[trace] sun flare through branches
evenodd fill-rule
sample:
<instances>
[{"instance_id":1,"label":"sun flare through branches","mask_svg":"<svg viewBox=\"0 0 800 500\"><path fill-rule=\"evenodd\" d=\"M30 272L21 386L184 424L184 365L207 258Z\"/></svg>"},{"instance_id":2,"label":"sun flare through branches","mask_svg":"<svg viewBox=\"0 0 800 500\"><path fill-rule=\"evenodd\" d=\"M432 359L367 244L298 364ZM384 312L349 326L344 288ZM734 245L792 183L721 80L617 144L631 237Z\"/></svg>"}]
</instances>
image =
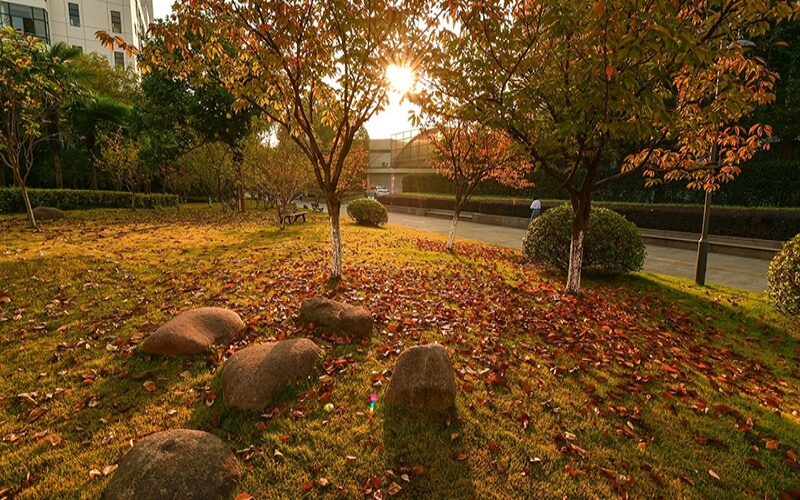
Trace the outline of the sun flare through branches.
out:
<instances>
[{"instance_id":1,"label":"sun flare through branches","mask_svg":"<svg viewBox=\"0 0 800 500\"><path fill-rule=\"evenodd\" d=\"M404 95L411 91L415 83L415 77L413 69L409 66L392 63L386 69L386 78L390 84L390 89L399 94Z\"/></svg>"}]
</instances>

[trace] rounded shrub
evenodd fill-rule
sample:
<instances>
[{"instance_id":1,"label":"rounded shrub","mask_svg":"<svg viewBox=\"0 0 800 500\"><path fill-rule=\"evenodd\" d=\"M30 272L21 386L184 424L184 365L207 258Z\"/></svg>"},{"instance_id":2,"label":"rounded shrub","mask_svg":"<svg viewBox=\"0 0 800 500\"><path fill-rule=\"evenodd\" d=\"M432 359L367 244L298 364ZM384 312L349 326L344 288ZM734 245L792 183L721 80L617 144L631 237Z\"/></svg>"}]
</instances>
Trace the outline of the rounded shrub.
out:
<instances>
[{"instance_id":1,"label":"rounded shrub","mask_svg":"<svg viewBox=\"0 0 800 500\"><path fill-rule=\"evenodd\" d=\"M782 249L770 263L768 274L768 295L774 302L777 309L791 315L800 316L800 233L783 245Z\"/></svg>"},{"instance_id":2,"label":"rounded shrub","mask_svg":"<svg viewBox=\"0 0 800 500\"><path fill-rule=\"evenodd\" d=\"M384 205L373 199L365 198L361 198L350 202L347 206L347 213L355 222L362 225L379 226L384 225L388 223L388 213Z\"/></svg>"},{"instance_id":3,"label":"rounded shrub","mask_svg":"<svg viewBox=\"0 0 800 500\"><path fill-rule=\"evenodd\" d=\"M591 208L588 227L584 234L582 270L621 274L641 270L643 266L646 253L645 247L638 229L635 225L616 212L601 208ZM530 223L523 241L523 251L527 259L531 262L565 271L568 269L572 227L573 213L571 205L562 205L546 211Z\"/></svg>"}]
</instances>

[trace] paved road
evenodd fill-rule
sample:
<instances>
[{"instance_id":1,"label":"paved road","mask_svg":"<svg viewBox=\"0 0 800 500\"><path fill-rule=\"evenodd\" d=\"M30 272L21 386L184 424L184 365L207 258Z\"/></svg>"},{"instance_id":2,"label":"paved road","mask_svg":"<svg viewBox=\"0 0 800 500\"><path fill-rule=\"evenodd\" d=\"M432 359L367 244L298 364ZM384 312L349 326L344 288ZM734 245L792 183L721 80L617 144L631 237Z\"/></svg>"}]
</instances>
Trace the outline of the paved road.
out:
<instances>
[{"instance_id":1,"label":"paved road","mask_svg":"<svg viewBox=\"0 0 800 500\"><path fill-rule=\"evenodd\" d=\"M706 283L728 286L755 292L765 292L767 285L766 279L769 261L760 259L733 256L711 252L708 257ZM689 279L694 283L696 251L671 248L653 245L648 245L644 271ZM519 249L525 230L521 229L472 223L473 222L459 221L456 238L474 240L505 247ZM443 234L448 234L451 221L443 218L416 216L407 214L389 212L389 224L413 228Z\"/></svg>"}]
</instances>

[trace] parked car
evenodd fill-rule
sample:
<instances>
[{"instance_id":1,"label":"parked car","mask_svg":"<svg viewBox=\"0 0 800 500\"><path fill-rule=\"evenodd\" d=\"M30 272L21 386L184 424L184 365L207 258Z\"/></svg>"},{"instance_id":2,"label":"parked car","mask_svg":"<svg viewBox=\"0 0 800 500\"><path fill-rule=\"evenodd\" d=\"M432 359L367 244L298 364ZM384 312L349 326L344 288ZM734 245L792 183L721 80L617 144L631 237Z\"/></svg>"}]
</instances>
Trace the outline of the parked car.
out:
<instances>
[{"instance_id":1,"label":"parked car","mask_svg":"<svg viewBox=\"0 0 800 500\"><path fill-rule=\"evenodd\" d=\"M390 194L390 190L388 188L381 186L377 186L376 185L375 190L377 196L381 196Z\"/></svg>"}]
</instances>

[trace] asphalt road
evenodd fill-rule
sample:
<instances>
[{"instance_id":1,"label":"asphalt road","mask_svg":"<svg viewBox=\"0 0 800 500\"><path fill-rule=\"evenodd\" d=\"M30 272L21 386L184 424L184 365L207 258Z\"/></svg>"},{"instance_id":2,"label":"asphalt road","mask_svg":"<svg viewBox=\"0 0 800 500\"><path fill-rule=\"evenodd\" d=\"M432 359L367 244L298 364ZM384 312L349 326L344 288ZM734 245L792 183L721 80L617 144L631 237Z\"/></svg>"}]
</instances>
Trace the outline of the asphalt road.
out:
<instances>
[{"instance_id":1,"label":"asphalt road","mask_svg":"<svg viewBox=\"0 0 800 500\"><path fill-rule=\"evenodd\" d=\"M734 256L710 252L708 259L706 283L732 287L755 292L764 292L767 287L767 275L769 260ZM696 251L679 249L647 244L647 255L643 271L688 279L694 285ZM507 227L485 225L459 220L455 239L473 240L509 248L520 249L525 230ZM448 234L451 221L447 219L389 212L389 224L419 229L441 234Z\"/></svg>"}]
</instances>

